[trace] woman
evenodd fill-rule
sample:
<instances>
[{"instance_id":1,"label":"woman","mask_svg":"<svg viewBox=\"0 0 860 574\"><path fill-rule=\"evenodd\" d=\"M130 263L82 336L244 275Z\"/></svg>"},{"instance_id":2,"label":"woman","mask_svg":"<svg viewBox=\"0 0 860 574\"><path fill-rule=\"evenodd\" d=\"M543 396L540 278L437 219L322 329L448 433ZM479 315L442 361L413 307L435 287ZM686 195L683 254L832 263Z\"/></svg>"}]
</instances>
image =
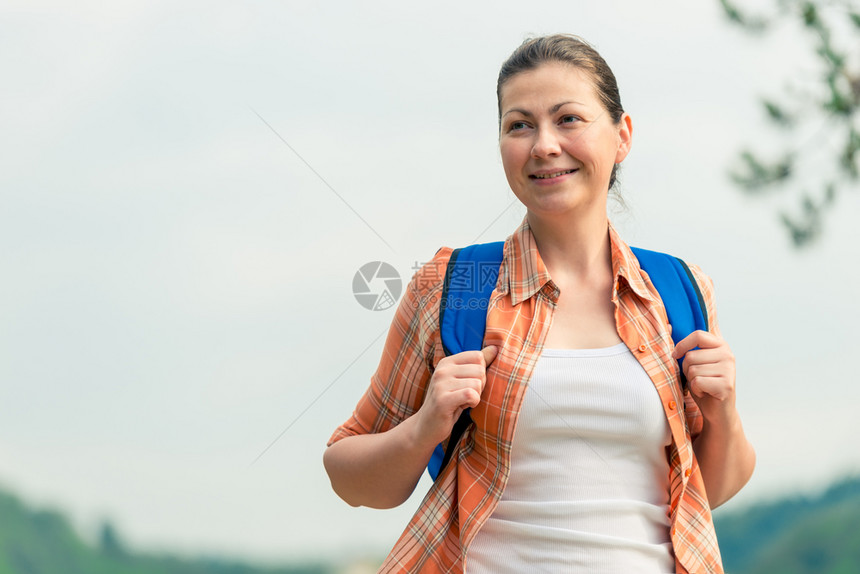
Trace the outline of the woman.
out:
<instances>
[{"instance_id":1,"label":"woman","mask_svg":"<svg viewBox=\"0 0 860 574\"><path fill-rule=\"evenodd\" d=\"M393 572L723 572L710 511L732 497L751 477L755 457L735 409L735 371L732 351L718 333L711 281L692 265L711 319L710 332L696 331L674 346L659 296L630 250L607 220L606 205L617 167L631 150L632 121L622 108L614 75L597 52L575 36L557 35L526 40L502 66L498 82L501 157L509 185L528 212L521 226L507 239L499 279L490 301L483 350L444 356L438 326L442 276L452 250L444 247L412 280L394 318L379 368L351 418L333 434L323 459L334 489L348 504L385 508L397 506L410 496L437 444L446 440L462 410L470 407L472 423L459 443L459 452L441 473L380 571ZM679 358L689 385L681 392Z\"/></svg>"}]
</instances>

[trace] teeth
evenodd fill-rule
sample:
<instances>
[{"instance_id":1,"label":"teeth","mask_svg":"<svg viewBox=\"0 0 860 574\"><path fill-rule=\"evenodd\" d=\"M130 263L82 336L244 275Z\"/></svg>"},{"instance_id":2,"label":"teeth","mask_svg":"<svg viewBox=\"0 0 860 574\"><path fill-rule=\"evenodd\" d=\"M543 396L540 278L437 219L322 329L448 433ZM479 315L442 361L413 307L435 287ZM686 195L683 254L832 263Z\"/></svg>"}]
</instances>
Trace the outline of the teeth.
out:
<instances>
[{"instance_id":1,"label":"teeth","mask_svg":"<svg viewBox=\"0 0 860 574\"><path fill-rule=\"evenodd\" d=\"M536 175L532 176L537 179L547 179L574 172L574 168L569 170L561 171L549 174Z\"/></svg>"}]
</instances>

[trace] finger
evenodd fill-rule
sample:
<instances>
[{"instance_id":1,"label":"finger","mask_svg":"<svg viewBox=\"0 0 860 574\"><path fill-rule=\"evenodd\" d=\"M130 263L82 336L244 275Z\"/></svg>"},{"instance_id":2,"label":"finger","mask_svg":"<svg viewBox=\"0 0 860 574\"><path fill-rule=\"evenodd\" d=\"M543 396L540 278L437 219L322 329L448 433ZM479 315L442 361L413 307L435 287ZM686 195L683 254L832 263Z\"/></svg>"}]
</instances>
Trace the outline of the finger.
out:
<instances>
[{"instance_id":1,"label":"finger","mask_svg":"<svg viewBox=\"0 0 860 574\"><path fill-rule=\"evenodd\" d=\"M480 365L483 364L484 356L483 351L473 350L465 351L446 357L452 363L460 365L472 364L476 364Z\"/></svg>"},{"instance_id":2,"label":"finger","mask_svg":"<svg viewBox=\"0 0 860 574\"><path fill-rule=\"evenodd\" d=\"M485 368L489 366L494 360L498 354L499 350L497 346L491 345L483 348L482 351Z\"/></svg>"},{"instance_id":3,"label":"finger","mask_svg":"<svg viewBox=\"0 0 860 574\"><path fill-rule=\"evenodd\" d=\"M730 353L723 348L696 349L689 351L684 355L684 365L707 364L719 363L730 358Z\"/></svg>"},{"instance_id":4,"label":"finger","mask_svg":"<svg viewBox=\"0 0 860 574\"><path fill-rule=\"evenodd\" d=\"M685 358L684 365L684 373L688 381L697 377L724 377L729 375L729 370L721 363L711 363L703 364L689 363Z\"/></svg>"},{"instance_id":5,"label":"finger","mask_svg":"<svg viewBox=\"0 0 860 574\"><path fill-rule=\"evenodd\" d=\"M471 388L475 390L480 394L482 392L484 385L484 378L469 378L467 379L459 379L460 385L458 385L458 388Z\"/></svg>"},{"instance_id":6,"label":"finger","mask_svg":"<svg viewBox=\"0 0 860 574\"><path fill-rule=\"evenodd\" d=\"M677 344L673 353L673 358L678 359L682 357L689 351L697 347L703 349L716 347L720 345L723 340L715 335L705 331L697 330L692 333L683 339Z\"/></svg>"},{"instance_id":7,"label":"finger","mask_svg":"<svg viewBox=\"0 0 860 574\"><path fill-rule=\"evenodd\" d=\"M461 404L463 408L473 408L477 407L480 403L481 396L480 392L470 388L471 389L465 389L461 392L464 394L464 397Z\"/></svg>"},{"instance_id":8,"label":"finger","mask_svg":"<svg viewBox=\"0 0 860 574\"><path fill-rule=\"evenodd\" d=\"M453 369L449 372L452 376L459 379L476 378L484 380L486 376L487 367L479 363L469 363L467 364L455 365Z\"/></svg>"},{"instance_id":9,"label":"finger","mask_svg":"<svg viewBox=\"0 0 860 574\"><path fill-rule=\"evenodd\" d=\"M470 377L468 378L453 378L445 380L438 387L438 391L445 393L455 393L461 390L470 388L473 389L480 394L483 390L484 384L484 379L476 377Z\"/></svg>"},{"instance_id":10,"label":"finger","mask_svg":"<svg viewBox=\"0 0 860 574\"><path fill-rule=\"evenodd\" d=\"M729 399L734 391L732 385L728 382L726 378L718 376L697 376L690 380L690 390L696 398L710 397L719 400L725 400Z\"/></svg>"},{"instance_id":11,"label":"finger","mask_svg":"<svg viewBox=\"0 0 860 574\"><path fill-rule=\"evenodd\" d=\"M466 408L474 408L479 404L481 395L479 391L471 387L454 390L446 394L443 400L440 401L439 405L443 412L458 412Z\"/></svg>"}]
</instances>

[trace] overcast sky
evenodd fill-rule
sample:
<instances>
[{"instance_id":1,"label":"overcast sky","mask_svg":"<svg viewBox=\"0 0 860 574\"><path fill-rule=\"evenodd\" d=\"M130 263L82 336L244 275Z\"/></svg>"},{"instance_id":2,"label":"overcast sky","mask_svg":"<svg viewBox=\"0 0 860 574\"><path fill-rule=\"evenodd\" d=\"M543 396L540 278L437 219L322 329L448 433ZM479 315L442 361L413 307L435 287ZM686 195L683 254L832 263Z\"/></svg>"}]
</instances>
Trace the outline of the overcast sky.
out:
<instances>
[{"instance_id":1,"label":"overcast sky","mask_svg":"<svg viewBox=\"0 0 860 574\"><path fill-rule=\"evenodd\" d=\"M529 33L576 32L595 44L617 74L624 104L634 121L634 144L620 177L627 208L612 217L628 243L681 255L714 277L721 326L738 359L739 406L759 456L756 476L729 508L800 489L813 489L860 467L857 372L852 358L859 317L857 193L842 197L819 244L795 253L774 215L781 199L750 201L733 188L725 174L741 146L772 148L786 139L764 123L755 98L778 90L786 78L813 78L814 70L795 30L786 27L763 39L750 39L723 21L717 2L435 2L417 7L405 2L49 2L6 0L0 21L0 430L0 483L34 504L62 507L85 533L108 517L135 546L277 559L321 555L348 549L385 553L402 530L428 484L401 508L386 512L350 508L332 493L320 459L332 430L349 416L377 363L393 310L369 312L352 297L353 274L369 260L391 263L405 280L440 247L506 238L525 214L506 185L497 150L495 81L500 63Z\"/></svg>"}]
</instances>

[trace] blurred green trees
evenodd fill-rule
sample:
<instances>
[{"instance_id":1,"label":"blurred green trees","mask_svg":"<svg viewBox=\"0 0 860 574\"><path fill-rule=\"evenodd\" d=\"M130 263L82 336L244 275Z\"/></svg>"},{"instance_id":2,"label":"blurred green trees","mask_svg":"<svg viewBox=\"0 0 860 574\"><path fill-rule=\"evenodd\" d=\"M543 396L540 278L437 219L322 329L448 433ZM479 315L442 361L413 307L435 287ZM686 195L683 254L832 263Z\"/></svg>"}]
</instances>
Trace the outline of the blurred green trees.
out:
<instances>
[{"instance_id":1,"label":"blurred green trees","mask_svg":"<svg viewBox=\"0 0 860 574\"><path fill-rule=\"evenodd\" d=\"M860 476L839 481L817 497L793 497L755 505L741 512L730 513L716 512L715 521L726 572L733 574L853 574L860 572Z\"/></svg>"},{"instance_id":2,"label":"blurred green trees","mask_svg":"<svg viewBox=\"0 0 860 574\"><path fill-rule=\"evenodd\" d=\"M810 81L795 73L779 96L762 98L762 109L775 130L784 133L782 149L746 149L741 152L730 177L745 192L754 196L777 190L796 194L796 209L780 212L780 218L796 247L807 245L820 234L825 213L833 207L843 190L856 189L860 180L860 66L860 5L851 0L774 0L774 13L767 16L747 14L728 0L719 1L729 21L752 34L762 34L783 21L794 22L805 32L798 40L809 44L817 68L816 77ZM825 160L811 159L823 150Z\"/></svg>"},{"instance_id":3,"label":"blurred green trees","mask_svg":"<svg viewBox=\"0 0 860 574\"><path fill-rule=\"evenodd\" d=\"M97 547L86 544L77 534L64 516L54 511L33 510L28 508L17 498L0 490L0 574L332 574L333 568L321 564L289 567L265 568L217 559L182 559L170 556L133 553L126 549L113 525L106 521L101 527Z\"/></svg>"},{"instance_id":4,"label":"blurred green trees","mask_svg":"<svg viewBox=\"0 0 860 574\"><path fill-rule=\"evenodd\" d=\"M842 480L817 496L795 496L754 505L739 512L720 510L715 513L715 521L726 572L733 574L853 574L860 572L860 476ZM96 543L91 545L81 540L66 518L57 512L30 509L14 496L0 491L0 574L332 574L338 570L335 563L266 568L213 558L189 559L135 552L124 543L116 528L107 522L102 525Z\"/></svg>"}]
</instances>

